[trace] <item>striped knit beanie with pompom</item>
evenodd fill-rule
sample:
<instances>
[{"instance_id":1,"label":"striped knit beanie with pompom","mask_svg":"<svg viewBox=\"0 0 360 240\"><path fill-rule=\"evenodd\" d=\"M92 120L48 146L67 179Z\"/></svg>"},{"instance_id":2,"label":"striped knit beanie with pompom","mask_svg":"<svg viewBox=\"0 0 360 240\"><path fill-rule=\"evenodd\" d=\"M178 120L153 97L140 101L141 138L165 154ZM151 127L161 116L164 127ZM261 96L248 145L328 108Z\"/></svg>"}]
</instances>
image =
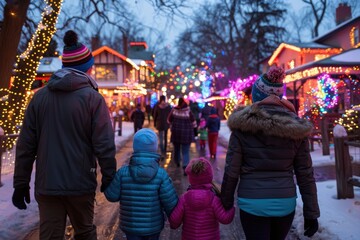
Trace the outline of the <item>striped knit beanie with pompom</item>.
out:
<instances>
[{"instance_id":1,"label":"striped knit beanie with pompom","mask_svg":"<svg viewBox=\"0 0 360 240\"><path fill-rule=\"evenodd\" d=\"M260 76L255 82L252 87L252 98L253 102L257 102L262 100L271 95L275 95L280 97L281 98L282 98L284 89L283 88L283 80L285 77L285 73L283 68L274 66L269 69L267 73Z\"/></svg>"},{"instance_id":2,"label":"striped knit beanie with pompom","mask_svg":"<svg viewBox=\"0 0 360 240\"><path fill-rule=\"evenodd\" d=\"M77 35L74 31L70 30L65 33L63 40L63 41L65 45L63 51L62 60L63 68L73 68L83 72L87 72L93 65L94 64L94 60L93 56L91 52L86 46L81 43L78 42L78 37Z\"/></svg>"}]
</instances>

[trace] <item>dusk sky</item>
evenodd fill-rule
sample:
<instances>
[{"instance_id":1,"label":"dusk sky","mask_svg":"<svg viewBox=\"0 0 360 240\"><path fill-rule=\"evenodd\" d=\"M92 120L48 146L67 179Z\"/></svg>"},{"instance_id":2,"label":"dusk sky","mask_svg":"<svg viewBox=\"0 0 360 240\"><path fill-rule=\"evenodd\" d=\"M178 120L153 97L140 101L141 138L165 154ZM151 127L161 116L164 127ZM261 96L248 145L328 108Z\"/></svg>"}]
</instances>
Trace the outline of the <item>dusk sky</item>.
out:
<instances>
[{"instance_id":1,"label":"dusk sky","mask_svg":"<svg viewBox=\"0 0 360 240\"><path fill-rule=\"evenodd\" d=\"M156 27L160 30L163 29L166 33L166 43L172 48L173 43L180 32L181 32L191 25L191 21L189 20L183 19L179 17L175 17L174 21L174 25L170 26L166 25L167 21L165 16L160 16L156 14L149 2L142 0L135 1L129 1L127 5L133 9L134 13L142 13L138 15L140 21L149 26ZM285 3L290 4L291 8L288 12L297 11L302 8L306 5L302 0L285 0ZM192 14L192 11L197 11L199 6L204 2L212 2L212 0L190 0L193 4L194 8L188 9L187 13L190 15Z\"/></svg>"}]
</instances>

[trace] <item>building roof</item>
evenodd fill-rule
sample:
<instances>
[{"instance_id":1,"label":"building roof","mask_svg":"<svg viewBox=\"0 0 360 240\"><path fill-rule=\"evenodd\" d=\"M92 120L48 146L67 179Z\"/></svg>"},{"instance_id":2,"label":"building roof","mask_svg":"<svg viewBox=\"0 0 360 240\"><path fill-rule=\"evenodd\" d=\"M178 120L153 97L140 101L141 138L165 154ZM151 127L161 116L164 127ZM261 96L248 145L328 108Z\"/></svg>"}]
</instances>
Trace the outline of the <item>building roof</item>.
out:
<instances>
[{"instance_id":1,"label":"building roof","mask_svg":"<svg viewBox=\"0 0 360 240\"><path fill-rule=\"evenodd\" d=\"M151 72L155 72L154 68L153 67L153 63L154 65L153 61L151 61L140 59L132 59L133 62L137 64L137 65L141 67L142 66L146 66Z\"/></svg>"},{"instance_id":2,"label":"building roof","mask_svg":"<svg viewBox=\"0 0 360 240\"><path fill-rule=\"evenodd\" d=\"M137 59L148 60L152 60L152 61L154 60L153 55L153 53L148 51L138 51L131 49L129 49L128 53L128 57L132 59Z\"/></svg>"},{"instance_id":3,"label":"building roof","mask_svg":"<svg viewBox=\"0 0 360 240\"><path fill-rule=\"evenodd\" d=\"M360 20L360 16L356 17L348 20L340 24L335 28L319 37L312 39L312 41L303 43L296 43L284 42L279 45L270 58L268 62L269 65L272 65L273 62L276 58L282 51L285 48L289 48L295 51L301 52L300 51L301 49L308 48L325 49L329 48L333 48L335 49L337 47L321 44L324 40L335 34L339 31L343 29L345 27L352 24L357 21Z\"/></svg>"},{"instance_id":4,"label":"building roof","mask_svg":"<svg viewBox=\"0 0 360 240\"><path fill-rule=\"evenodd\" d=\"M288 44L301 48L313 48L320 49L318 48L323 49L331 48L333 47L328 45L322 44L321 44L314 42L305 42L301 43L288 43Z\"/></svg>"},{"instance_id":5,"label":"building roof","mask_svg":"<svg viewBox=\"0 0 360 240\"><path fill-rule=\"evenodd\" d=\"M345 51L339 54L335 55L316 61L301 65L301 66L291 69L287 70L287 73L291 73L299 70L308 68L310 66L356 66L360 65L360 48L355 48L357 49L351 49L347 51Z\"/></svg>"},{"instance_id":6,"label":"building roof","mask_svg":"<svg viewBox=\"0 0 360 240\"><path fill-rule=\"evenodd\" d=\"M312 42L302 43L290 43L282 42L278 47L273 53L269 60L268 59L268 64L271 66L275 60L283 50L284 49L290 49L297 52L301 52L302 49L329 49L327 48L339 49L326 45Z\"/></svg>"},{"instance_id":7,"label":"building roof","mask_svg":"<svg viewBox=\"0 0 360 240\"><path fill-rule=\"evenodd\" d=\"M115 50L107 46L103 46L93 51L92 53L94 57L100 54L105 51L106 51L118 57L124 61L125 61L132 65L135 69L139 70L139 66L135 63L129 58L121 54Z\"/></svg>"},{"instance_id":8,"label":"building roof","mask_svg":"<svg viewBox=\"0 0 360 240\"><path fill-rule=\"evenodd\" d=\"M350 49L339 54L328 57L321 60L308 63L292 69L286 70L286 76L283 82L290 82L315 77L324 72L328 72L330 74L360 74L360 51L359 47L354 49Z\"/></svg>"},{"instance_id":9,"label":"building roof","mask_svg":"<svg viewBox=\"0 0 360 240\"><path fill-rule=\"evenodd\" d=\"M317 37L312 40L314 42L321 42L323 41L345 27L352 24L357 21L360 20L360 15L358 16L353 18L343 22L343 23L340 24L335 28L326 33L321 36Z\"/></svg>"},{"instance_id":10,"label":"building roof","mask_svg":"<svg viewBox=\"0 0 360 240\"><path fill-rule=\"evenodd\" d=\"M40 64L38 68L37 73L52 73L62 68L62 62L60 58L58 57L44 57L40 60Z\"/></svg>"}]
</instances>

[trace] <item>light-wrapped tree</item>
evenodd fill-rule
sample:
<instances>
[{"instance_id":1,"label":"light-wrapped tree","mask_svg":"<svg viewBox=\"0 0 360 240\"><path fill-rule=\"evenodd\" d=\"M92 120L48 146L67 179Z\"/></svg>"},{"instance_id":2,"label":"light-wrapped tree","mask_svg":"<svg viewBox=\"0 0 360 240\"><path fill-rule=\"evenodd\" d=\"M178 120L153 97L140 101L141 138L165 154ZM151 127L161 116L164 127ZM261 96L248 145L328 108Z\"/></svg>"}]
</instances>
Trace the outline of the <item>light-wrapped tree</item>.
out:
<instances>
[{"instance_id":1,"label":"light-wrapped tree","mask_svg":"<svg viewBox=\"0 0 360 240\"><path fill-rule=\"evenodd\" d=\"M18 126L20 126L23 120L25 110L32 84L35 79L37 69L42 58L49 45L53 35L56 31L56 27L57 19L61 9L62 0L46 0L46 5L43 11L41 20L38 25L37 29L28 45L26 50L17 56L15 68L15 75L13 80L9 89L5 89L8 93L7 98L3 99L0 106L1 111L0 124L4 130L5 134L14 134L18 133ZM6 138L8 139L5 143L5 148L11 148L15 140L10 138Z\"/></svg>"}]
</instances>

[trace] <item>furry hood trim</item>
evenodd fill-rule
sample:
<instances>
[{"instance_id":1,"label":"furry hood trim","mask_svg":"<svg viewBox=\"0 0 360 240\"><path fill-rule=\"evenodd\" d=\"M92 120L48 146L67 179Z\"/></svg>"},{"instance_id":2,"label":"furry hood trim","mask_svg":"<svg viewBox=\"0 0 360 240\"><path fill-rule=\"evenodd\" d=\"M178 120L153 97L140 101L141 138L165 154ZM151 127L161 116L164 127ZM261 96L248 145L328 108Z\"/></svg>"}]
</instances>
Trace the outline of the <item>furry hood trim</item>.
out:
<instances>
[{"instance_id":1,"label":"furry hood trim","mask_svg":"<svg viewBox=\"0 0 360 240\"><path fill-rule=\"evenodd\" d=\"M249 132L254 134L258 133L262 133L266 135L298 140L307 137L311 134L313 126L309 121L300 118L294 113L288 109L277 105L262 105L254 104L241 110L235 110L228 119L227 124L231 131L238 130L245 132Z\"/></svg>"}]
</instances>

